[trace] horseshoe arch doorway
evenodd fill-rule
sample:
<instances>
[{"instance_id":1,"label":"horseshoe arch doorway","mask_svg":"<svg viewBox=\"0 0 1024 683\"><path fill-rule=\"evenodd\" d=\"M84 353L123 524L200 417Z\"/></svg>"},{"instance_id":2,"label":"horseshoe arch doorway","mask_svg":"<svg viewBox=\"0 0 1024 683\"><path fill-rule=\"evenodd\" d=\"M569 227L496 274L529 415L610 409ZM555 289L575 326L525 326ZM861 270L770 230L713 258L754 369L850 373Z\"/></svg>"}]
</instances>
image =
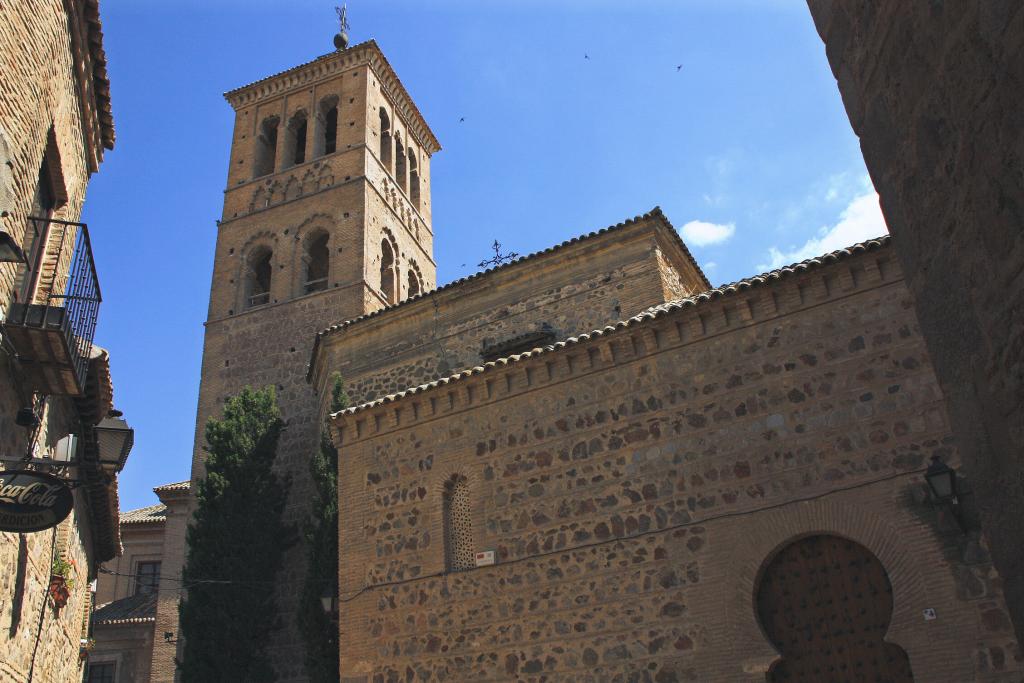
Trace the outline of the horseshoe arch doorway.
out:
<instances>
[{"instance_id":1,"label":"horseshoe arch doorway","mask_svg":"<svg viewBox=\"0 0 1024 683\"><path fill-rule=\"evenodd\" d=\"M878 558L858 543L834 535L815 535L802 538L785 546L765 567L758 585L756 600L757 615L766 635L781 654L767 674L767 683L913 683L908 656L899 646L883 641L893 610L892 588L886 572Z\"/></svg>"}]
</instances>

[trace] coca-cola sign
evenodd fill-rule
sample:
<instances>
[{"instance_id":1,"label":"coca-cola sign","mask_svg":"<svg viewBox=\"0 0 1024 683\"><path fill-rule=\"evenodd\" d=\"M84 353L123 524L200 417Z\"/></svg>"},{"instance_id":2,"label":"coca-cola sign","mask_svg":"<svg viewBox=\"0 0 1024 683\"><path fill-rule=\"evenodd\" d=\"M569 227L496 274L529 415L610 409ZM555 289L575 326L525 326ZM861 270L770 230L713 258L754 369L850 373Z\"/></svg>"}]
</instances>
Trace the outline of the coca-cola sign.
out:
<instances>
[{"instance_id":1,"label":"coca-cola sign","mask_svg":"<svg viewBox=\"0 0 1024 683\"><path fill-rule=\"evenodd\" d=\"M64 481L53 475L42 472L16 471L0 471L0 531L17 532L34 532L54 527L68 516L74 504L72 492Z\"/></svg>"}]
</instances>

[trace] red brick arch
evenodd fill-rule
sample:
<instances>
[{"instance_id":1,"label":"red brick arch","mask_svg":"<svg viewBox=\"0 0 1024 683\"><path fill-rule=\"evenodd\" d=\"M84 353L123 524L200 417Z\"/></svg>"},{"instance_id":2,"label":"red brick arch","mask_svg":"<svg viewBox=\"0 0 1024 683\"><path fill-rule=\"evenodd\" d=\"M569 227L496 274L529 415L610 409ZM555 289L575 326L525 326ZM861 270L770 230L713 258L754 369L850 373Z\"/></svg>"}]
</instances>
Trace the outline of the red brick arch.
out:
<instances>
[{"instance_id":1,"label":"red brick arch","mask_svg":"<svg viewBox=\"0 0 1024 683\"><path fill-rule=\"evenodd\" d=\"M861 489L857 500L835 498L798 502L775 509L729 520L728 525L743 542L732 544L725 565L731 569L721 582L722 596L731 624L729 642L742 644L742 667L749 680L765 681L765 674L780 655L763 631L757 616L756 595L762 572L782 549L805 537L822 534L844 537L862 545L882 562L893 588L892 619L884 641L900 646L909 655L916 681L971 680L974 674L972 662L965 657L953 662L932 655L937 649L962 650L954 631L923 628L922 609L947 602L941 595L954 599L954 589L939 542L909 543L904 534L882 509L866 504L872 498ZM883 484L873 487L880 498L888 497L892 491Z\"/></svg>"}]
</instances>

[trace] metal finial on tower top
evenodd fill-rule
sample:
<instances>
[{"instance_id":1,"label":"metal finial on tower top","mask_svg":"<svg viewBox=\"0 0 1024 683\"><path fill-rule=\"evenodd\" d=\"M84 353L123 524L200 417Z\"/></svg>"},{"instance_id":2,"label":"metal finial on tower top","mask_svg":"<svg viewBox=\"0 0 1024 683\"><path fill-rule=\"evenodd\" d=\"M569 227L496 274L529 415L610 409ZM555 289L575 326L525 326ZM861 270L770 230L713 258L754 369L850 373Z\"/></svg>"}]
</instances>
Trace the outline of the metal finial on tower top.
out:
<instances>
[{"instance_id":1,"label":"metal finial on tower top","mask_svg":"<svg viewBox=\"0 0 1024 683\"><path fill-rule=\"evenodd\" d=\"M339 31L334 38L334 44L337 50L343 50L347 48L349 44L349 38L348 34L349 26L347 18L347 3L339 7L335 7L339 20Z\"/></svg>"}]
</instances>

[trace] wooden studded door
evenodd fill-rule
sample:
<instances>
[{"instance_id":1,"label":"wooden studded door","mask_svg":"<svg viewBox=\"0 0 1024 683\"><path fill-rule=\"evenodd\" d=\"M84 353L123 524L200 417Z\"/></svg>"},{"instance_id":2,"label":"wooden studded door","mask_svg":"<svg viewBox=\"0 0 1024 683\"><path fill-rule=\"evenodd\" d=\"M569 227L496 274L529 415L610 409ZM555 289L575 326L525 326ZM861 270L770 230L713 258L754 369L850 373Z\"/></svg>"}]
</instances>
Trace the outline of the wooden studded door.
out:
<instances>
[{"instance_id":1,"label":"wooden studded door","mask_svg":"<svg viewBox=\"0 0 1024 683\"><path fill-rule=\"evenodd\" d=\"M908 657L901 647L883 641L891 618L893 602L891 585L882 563L862 545L830 534L802 538L786 547L765 568L758 588L757 601L758 616L766 634L780 652L781 656L766 676L769 683L907 683L913 681Z\"/></svg>"}]
</instances>

